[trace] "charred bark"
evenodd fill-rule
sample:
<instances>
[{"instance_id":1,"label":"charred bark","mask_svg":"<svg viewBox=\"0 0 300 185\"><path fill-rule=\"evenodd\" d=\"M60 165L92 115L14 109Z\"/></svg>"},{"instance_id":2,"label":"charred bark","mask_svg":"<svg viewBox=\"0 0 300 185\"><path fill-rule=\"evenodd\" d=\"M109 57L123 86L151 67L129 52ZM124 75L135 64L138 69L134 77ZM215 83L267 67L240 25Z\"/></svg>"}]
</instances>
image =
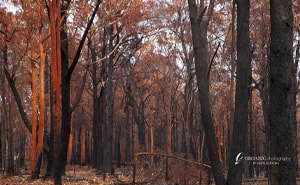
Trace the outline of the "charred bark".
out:
<instances>
[{"instance_id":1,"label":"charred bark","mask_svg":"<svg viewBox=\"0 0 300 185\"><path fill-rule=\"evenodd\" d=\"M228 185L240 185L242 182L243 167L243 163L236 164L236 156L240 153L246 153L247 140L248 118L248 103L250 95L251 70L251 66L249 44L249 10L250 4L249 0L237 0L237 65L236 90L233 132L231 144L229 166L227 182Z\"/></svg>"},{"instance_id":2,"label":"charred bark","mask_svg":"<svg viewBox=\"0 0 300 185\"><path fill-rule=\"evenodd\" d=\"M296 185L296 165L295 144L296 138L295 134L296 126L296 71L293 59L293 19L292 0L281 1L279 0L271 0L270 3L271 27L271 40L269 60L270 70L269 74L270 84L269 120L270 126L270 155L273 157L282 158L287 157L288 161L279 161L279 165L274 165L270 166L270 175L269 179L272 185Z\"/></svg>"},{"instance_id":3,"label":"charred bark","mask_svg":"<svg viewBox=\"0 0 300 185\"><path fill-rule=\"evenodd\" d=\"M222 170L220 159L218 153L218 147L212 115L209 96L209 87L208 66L208 51L207 30L210 18L212 14L214 2L213 0L210 1L209 7L206 14L206 9L203 2L200 6L200 11L198 6L194 0L188 0L189 10L192 33L193 46L195 61L197 83L199 94L199 98L201 106L201 114L203 122L203 126L205 131L206 141L207 146L211 164L216 184L219 185L225 185L225 179Z\"/></svg>"}]
</instances>

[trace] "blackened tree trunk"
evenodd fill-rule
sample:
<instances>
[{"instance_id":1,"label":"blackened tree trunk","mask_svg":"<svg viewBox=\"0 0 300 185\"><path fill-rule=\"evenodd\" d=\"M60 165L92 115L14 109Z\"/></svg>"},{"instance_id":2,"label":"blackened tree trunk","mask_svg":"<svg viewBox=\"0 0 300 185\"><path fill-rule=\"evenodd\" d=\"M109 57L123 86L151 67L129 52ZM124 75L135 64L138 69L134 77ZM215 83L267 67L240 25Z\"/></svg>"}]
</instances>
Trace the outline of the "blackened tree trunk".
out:
<instances>
[{"instance_id":1,"label":"blackened tree trunk","mask_svg":"<svg viewBox=\"0 0 300 185\"><path fill-rule=\"evenodd\" d=\"M299 38L297 44L296 49L295 64L295 66L296 64L295 69L297 69L299 65L300 55L300 40ZM297 159L300 159L299 154L300 156L300 152L298 152L300 142L296 140L296 158L297 164L296 169L300 168L299 167L299 160ZM300 136L298 131L299 129L298 125L297 124L295 131L296 134L296 138ZM300 28L298 25L297 31L298 39L300 36ZM299 87L299 83L297 83L297 88ZM297 75L296 73L295 75ZM299 75L298 76L299 78Z\"/></svg>"},{"instance_id":2,"label":"blackened tree trunk","mask_svg":"<svg viewBox=\"0 0 300 185\"><path fill-rule=\"evenodd\" d=\"M106 168L108 173L112 174L114 173L113 164L113 116L114 101L113 84L113 65L113 57L111 54L108 59L108 71L107 90L107 99L108 107L107 112L108 110L107 128L106 133L107 131L107 141L106 139L107 145L107 156L106 160L107 164ZM113 33L113 27L112 25L108 27L109 43L109 52L112 52L114 48L113 43L114 38Z\"/></svg>"},{"instance_id":3,"label":"blackened tree trunk","mask_svg":"<svg viewBox=\"0 0 300 185\"><path fill-rule=\"evenodd\" d=\"M104 142L105 134L104 129L106 125L107 119L107 105L106 101L107 93L107 86L105 82L106 82L107 74L106 66L107 66L106 62L103 62L101 65L101 78L100 76L101 82L101 87L99 97L98 96L99 106L100 111L99 114L100 118L99 119L100 122L97 127L98 137L98 142L99 140L97 154L99 158L97 165L99 168L99 170L103 171L104 169L104 159L106 148Z\"/></svg>"},{"instance_id":4,"label":"blackened tree trunk","mask_svg":"<svg viewBox=\"0 0 300 185\"><path fill-rule=\"evenodd\" d=\"M194 0L188 0L190 18L191 24L192 34L193 46L195 61L196 73L200 104L201 104L201 110L203 125L205 131L206 141L207 146L216 185L225 185L225 179L223 174L219 156L218 153L218 146L216 138L209 97L209 84L208 61L209 63L208 54L208 47L207 34L208 26L212 13L214 4L214 0L211 0L206 14L206 8L204 8L204 3L202 0L200 6L200 12L198 6Z\"/></svg>"},{"instance_id":5,"label":"blackened tree trunk","mask_svg":"<svg viewBox=\"0 0 300 185\"><path fill-rule=\"evenodd\" d=\"M100 66L97 60L97 55L95 45L90 38L88 45L91 52L91 56L93 64L92 63L92 68L93 100L93 155L93 165L98 171L103 172L104 168L103 164L104 154L103 132L103 128L106 122L106 91L107 87L106 80L107 76L106 67L106 61L101 62ZM105 58L106 52L106 37L107 33L105 27L101 36L101 42L102 46L101 51L101 58ZM97 76L99 69L99 77Z\"/></svg>"},{"instance_id":6,"label":"blackened tree trunk","mask_svg":"<svg viewBox=\"0 0 300 185\"><path fill-rule=\"evenodd\" d=\"M2 161L5 152L4 151L4 147L3 147L5 142L4 138L4 134L3 130L4 130L5 117L5 113L4 106L6 105L5 98L2 98L5 100L1 101L0 110L0 123L1 121L0 128L0 168L2 169L4 167L3 163L3 159ZM6 88L4 72L4 62L1 62L0 65L0 83L2 87L1 90L1 97L5 97L6 95ZM3 55L2 57L4 58Z\"/></svg>"},{"instance_id":7,"label":"blackened tree trunk","mask_svg":"<svg viewBox=\"0 0 300 185\"><path fill-rule=\"evenodd\" d=\"M270 102L269 106L270 140L270 155L279 158L285 158L289 159L285 161L276 161L280 164L270 166L270 174L269 179L272 185L296 185L296 167L295 144L296 116L296 91L295 86L296 78L295 74L296 72L295 65L293 62L293 19L292 0L280 1L282 0L270 0L271 30L271 41L269 61L270 69L269 75L270 81Z\"/></svg>"},{"instance_id":8,"label":"blackened tree trunk","mask_svg":"<svg viewBox=\"0 0 300 185\"><path fill-rule=\"evenodd\" d=\"M7 162L7 174L9 175L13 175L15 174L14 157L14 152L13 135L13 131L14 125L12 124L13 122L14 112L12 106L14 105L10 104L8 106L8 110L7 131L7 147L8 151ZM9 97L9 101L12 102L12 101Z\"/></svg>"},{"instance_id":9,"label":"blackened tree trunk","mask_svg":"<svg viewBox=\"0 0 300 185\"><path fill-rule=\"evenodd\" d=\"M12 126L13 121L12 117L13 113L12 104L10 103L10 98L6 98L8 99L8 101L7 103L4 99L3 103L4 107L4 115L5 115L3 120L4 122L4 126L3 130L4 132L5 130L3 139L5 144L4 143L5 150L1 150L4 151L6 151L3 156L4 156L8 157L6 159L8 160L4 160L4 168L9 176L14 174L14 170L13 145L13 124ZM4 46L3 60L6 77L8 77L8 72L6 67L8 66L8 47L6 42ZM10 96L5 96L8 97Z\"/></svg>"},{"instance_id":10,"label":"blackened tree trunk","mask_svg":"<svg viewBox=\"0 0 300 185\"><path fill-rule=\"evenodd\" d=\"M98 148L98 143L100 142L98 136L98 126L100 123L100 117L99 113L100 113L99 107L98 94L97 90L98 92L97 83L98 85L97 78L97 70L96 59L97 55L95 49L92 45L91 41L89 41L89 48L91 52L91 56L93 64L92 65L92 74L93 94L93 151L92 155L93 159L93 163L92 166L97 169L98 168L97 164L99 159L97 153L97 151L101 148Z\"/></svg>"},{"instance_id":11,"label":"blackened tree trunk","mask_svg":"<svg viewBox=\"0 0 300 185\"><path fill-rule=\"evenodd\" d=\"M229 165L227 184L230 185L239 185L242 183L243 163L236 163L236 156L240 153L246 153L247 136L248 114L248 104L250 93L251 71L250 53L249 46L249 10L250 4L249 0L236 0L237 6L237 68L236 89L235 104L234 119L233 132L231 146Z\"/></svg>"},{"instance_id":12,"label":"blackened tree trunk","mask_svg":"<svg viewBox=\"0 0 300 185\"><path fill-rule=\"evenodd\" d=\"M181 147L181 152L185 153L185 158L189 157L187 156L190 151L195 159L195 152L194 145L190 146L189 141L190 136L192 135L191 131L192 129L190 125L192 125L194 112L194 90L193 92L194 86L194 75L192 71L193 60L192 59L193 55L188 50L186 43L185 35L184 30L184 26L182 22L181 23L182 16L181 9L178 9L178 16L179 14L178 21L180 22L179 35L180 43L183 51L182 54L187 71L187 75L184 90L184 108L183 112L184 124L182 124L181 135L182 144Z\"/></svg>"},{"instance_id":13,"label":"blackened tree trunk","mask_svg":"<svg viewBox=\"0 0 300 185\"><path fill-rule=\"evenodd\" d=\"M138 135L139 147L139 151L144 151L145 143L145 122L143 118L144 116L144 104L146 103L142 99L139 106L138 103L133 94L132 91L131 79L129 78L128 82L124 88L127 98L127 105L131 107L132 115L132 119L136 122L138 129ZM133 144L134 146L134 139L132 139L132 155L134 150Z\"/></svg>"},{"instance_id":14,"label":"blackened tree trunk","mask_svg":"<svg viewBox=\"0 0 300 185\"><path fill-rule=\"evenodd\" d=\"M50 66L50 72L49 76L50 82L49 86L50 98L50 111L49 109L50 115L50 132L48 137L49 145L49 150L47 159L48 159L47 167L45 176L48 177L50 177L54 175L54 127L53 110L53 105L52 107L53 98L52 77L50 77L52 74L52 70ZM52 64L48 65L51 66L51 65Z\"/></svg>"},{"instance_id":15,"label":"blackened tree trunk","mask_svg":"<svg viewBox=\"0 0 300 185\"><path fill-rule=\"evenodd\" d=\"M185 153L185 156L187 159L188 153L191 153L194 159L196 159L196 153L194 145L194 143L192 135L193 135L192 131L194 130L193 125L194 104L193 85L193 77L194 79L192 72L192 62L188 59L186 59L186 64L187 70L188 76L187 74L187 79L185 87L184 96L184 106L183 117L185 121L182 127L182 141L183 143L182 148Z\"/></svg>"},{"instance_id":16,"label":"blackened tree trunk","mask_svg":"<svg viewBox=\"0 0 300 185\"><path fill-rule=\"evenodd\" d=\"M129 163L130 164L132 156L131 153L131 147L133 148L133 146L131 146L130 138L130 132L131 134L130 125L130 112L129 112L130 110L128 105L127 102L125 106L126 118L126 144L125 151L126 149L125 153L126 167L128 168L130 167Z\"/></svg>"},{"instance_id":17,"label":"blackened tree trunk","mask_svg":"<svg viewBox=\"0 0 300 185\"><path fill-rule=\"evenodd\" d=\"M252 93L253 89L252 87L250 91L249 104L248 102L249 110L248 108L249 114L249 150L249 156L254 156L254 138L255 138L253 130L254 129L253 114L253 106L252 108L253 102L253 97ZM254 165L255 164L251 163L249 165L249 177L252 178L254 177Z\"/></svg>"},{"instance_id":18,"label":"blackened tree trunk","mask_svg":"<svg viewBox=\"0 0 300 185\"><path fill-rule=\"evenodd\" d=\"M68 70L68 39L66 31L63 28L60 33L61 37L61 54L62 78L61 76L62 82L61 93L62 97L61 102L62 100L62 121L61 134L61 138L62 146L61 151L62 167L61 165L62 170L62 174L66 173L65 172L65 166L67 163L67 154L69 141L71 121L71 117L72 113L70 105L71 102L70 97L70 91L71 87L70 86L71 76L68 76L64 75ZM62 28L64 27L65 27L66 22L65 15L62 24ZM67 7L63 7L61 10L65 12L67 9Z\"/></svg>"},{"instance_id":19,"label":"blackened tree trunk","mask_svg":"<svg viewBox=\"0 0 300 185\"><path fill-rule=\"evenodd\" d=\"M81 39L74 58L70 66L68 62L68 40L66 31L64 30L66 22L66 17L65 15L71 1L68 0L61 6L60 11L60 16L64 19L57 22L61 22L61 28L59 28L59 33L60 41L60 46L61 50L59 51L61 55L59 56L61 61L60 77L61 79L61 110L62 114L61 123L61 128L59 132L61 132L60 140L59 141L61 144L59 152L59 157L60 165L59 163L60 177L57 174L55 179L61 178L61 176L65 171L65 167L67 163L67 156L69 140L70 132L70 128L71 116L72 112L79 102L80 96L77 97L77 102L76 100L74 104L71 108L70 93L70 84L72 75L77 64L78 63L83 46L88 34L88 32L92 24L95 17L96 13L99 8L102 1L100 0L97 1L94 9L90 19L85 30ZM60 6L60 2L57 2L57 6ZM82 87L81 91L84 89Z\"/></svg>"},{"instance_id":20,"label":"blackened tree trunk","mask_svg":"<svg viewBox=\"0 0 300 185\"><path fill-rule=\"evenodd\" d=\"M115 128L115 132L114 147L113 146L114 150L114 159L112 160L116 161L115 165L117 169L118 168L122 167L121 166L121 129L122 129L120 125L122 124L119 124L121 123L117 124Z\"/></svg>"}]
</instances>

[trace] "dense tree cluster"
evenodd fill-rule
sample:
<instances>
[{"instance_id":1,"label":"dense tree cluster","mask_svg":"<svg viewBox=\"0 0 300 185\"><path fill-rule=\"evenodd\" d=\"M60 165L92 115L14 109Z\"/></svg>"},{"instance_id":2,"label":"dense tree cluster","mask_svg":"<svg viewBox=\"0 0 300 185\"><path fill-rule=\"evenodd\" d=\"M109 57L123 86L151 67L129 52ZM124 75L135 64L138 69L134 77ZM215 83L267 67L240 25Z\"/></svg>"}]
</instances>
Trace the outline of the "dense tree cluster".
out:
<instances>
[{"instance_id":1,"label":"dense tree cluster","mask_svg":"<svg viewBox=\"0 0 300 185\"><path fill-rule=\"evenodd\" d=\"M91 166L102 174L113 174L117 168L124 167L131 169L136 162L144 167L150 168L160 164L171 165L171 158L166 159L159 155L176 157L201 164L188 172L200 171L200 180L204 172L208 177L213 176L217 185L237 185L242 183L242 176L249 178L262 175L268 178L273 185L288 183L295 185L300 153L297 139L300 135L297 131L298 124L298 64L300 57L300 5L298 1L287 0L283 3L279 0L235 0L231 1L219 0L156 0L97 0L93 1L73 0L16 0L0 2L0 171L9 175L20 174L25 168L33 179L42 175L54 177L56 184L62 184L61 178L68 164ZM237 155L242 153L242 156L287 157L288 162L282 162L278 165L257 165L246 160L237 165Z\"/></svg>"}]
</instances>

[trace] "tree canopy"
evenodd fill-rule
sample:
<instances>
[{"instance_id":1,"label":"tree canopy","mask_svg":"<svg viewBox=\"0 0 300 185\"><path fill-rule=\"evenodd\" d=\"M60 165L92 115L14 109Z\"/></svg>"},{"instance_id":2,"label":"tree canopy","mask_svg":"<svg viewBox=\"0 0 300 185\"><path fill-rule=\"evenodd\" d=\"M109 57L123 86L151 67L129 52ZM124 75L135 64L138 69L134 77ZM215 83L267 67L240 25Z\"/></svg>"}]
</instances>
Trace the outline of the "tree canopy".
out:
<instances>
[{"instance_id":1,"label":"tree canopy","mask_svg":"<svg viewBox=\"0 0 300 185\"><path fill-rule=\"evenodd\" d=\"M181 184L209 183L212 178L217 185L231 184L238 185L250 178L268 180L273 185L288 183L295 185L300 154L298 123L298 97L300 46L300 5L298 1L234 0L172 0L97 0L93 1L73 0L4 0L0 4L0 173L12 175L17 174L28 174L34 179L44 176L54 178L54 184L63 184L62 176L69 173L70 165L88 166L95 169L97 174L102 175L104 181L113 174L121 173L127 177L126 183L157 183L164 181Z\"/></svg>"}]
</instances>

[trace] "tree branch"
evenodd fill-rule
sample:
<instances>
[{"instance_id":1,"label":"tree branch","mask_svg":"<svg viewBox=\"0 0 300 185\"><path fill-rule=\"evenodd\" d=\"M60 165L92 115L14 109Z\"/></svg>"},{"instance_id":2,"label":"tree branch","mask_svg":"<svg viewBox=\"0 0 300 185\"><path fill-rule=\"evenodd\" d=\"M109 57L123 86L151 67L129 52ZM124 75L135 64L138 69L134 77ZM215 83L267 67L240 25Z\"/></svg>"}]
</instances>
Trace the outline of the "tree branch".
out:
<instances>
[{"instance_id":1,"label":"tree branch","mask_svg":"<svg viewBox=\"0 0 300 185\"><path fill-rule=\"evenodd\" d=\"M81 85L79 94L75 101L74 105L70 108L70 112L73 112L80 102L84 89L86 81L86 79L88 70L87 68L84 74L83 79L83 80Z\"/></svg>"},{"instance_id":2,"label":"tree branch","mask_svg":"<svg viewBox=\"0 0 300 185\"><path fill-rule=\"evenodd\" d=\"M209 77L211 69L211 67L215 57L220 46L220 42L219 42L217 47L211 60L210 63L208 70L207 77Z\"/></svg>"},{"instance_id":3,"label":"tree branch","mask_svg":"<svg viewBox=\"0 0 300 185\"><path fill-rule=\"evenodd\" d=\"M85 41L87 37L89 30L92 25L94 19L99 8L101 3L102 3L102 0L98 0L96 6L88 23L83 35L81 39L76 53L72 63L68 71L67 70L67 74L64 74L66 78L70 78L79 60L80 55Z\"/></svg>"}]
</instances>

